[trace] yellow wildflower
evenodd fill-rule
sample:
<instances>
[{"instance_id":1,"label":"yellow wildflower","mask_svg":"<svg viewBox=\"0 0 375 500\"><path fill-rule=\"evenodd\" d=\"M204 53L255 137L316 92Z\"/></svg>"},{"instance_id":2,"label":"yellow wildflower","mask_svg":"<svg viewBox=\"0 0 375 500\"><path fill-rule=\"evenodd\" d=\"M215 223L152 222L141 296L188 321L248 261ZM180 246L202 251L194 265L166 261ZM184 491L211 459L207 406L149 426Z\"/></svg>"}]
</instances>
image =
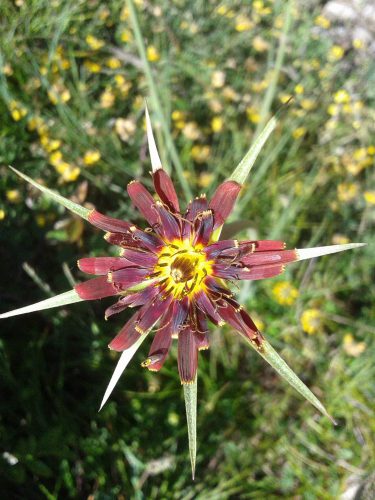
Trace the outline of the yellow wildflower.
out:
<instances>
[{"instance_id":1,"label":"yellow wildflower","mask_svg":"<svg viewBox=\"0 0 375 500\"><path fill-rule=\"evenodd\" d=\"M363 196L367 204L371 205L375 205L375 191L373 190L371 191L365 191Z\"/></svg>"},{"instance_id":2,"label":"yellow wildflower","mask_svg":"<svg viewBox=\"0 0 375 500\"><path fill-rule=\"evenodd\" d=\"M5 211L2 209L0 209L0 222L2 219L3 221L6 215Z\"/></svg>"},{"instance_id":3,"label":"yellow wildflower","mask_svg":"<svg viewBox=\"0 0 375 500\"><path fill-rule=\"evenodd\" d=\"M335 116L339 114L340 110L340 107L336 104L330 104L327 109L328 114L332 115L330 116Z\"/></svg>"},{"instance_id":4,"label":"yellow wildflower","mask_svg":"<svg viewBox=\"0 0 375 500\"><path fill-rule=\"evenodd\" d=\"M357 148L353 153L353 158L357 161L364 161L367 157L367 152L366 148L362 147L361 148Z\"/></svg>"},{"instance_id":5,"label":"yellow wildflower","mask_svg":"<svg viewBox=\"0 0 375 500\"><path fill-rule=\"evenodd\" d=\"M49 153L59 149L61 146L61 140L55 139L51 139L46 135L41 135L40 140L41 144L45 151Z\"/></svg>"},{"instance_id":6,"label":"yellow wildflower","mask_svg":"<svg viewBox=\"0 0 375 500\"><path fill-rule=\"evenodd\" d=\"M351 241L349 239L347 236L340 234L337 233L333 235L332 240L332 244L336 245L347 244Z\"/></svg>"},{"instance_id":7,"label":"yellow wildflower","mask_svg":"<svg viewBox=\"0 0 375 500\"><path fill-rule=\"evenodd\" d=\"M292 135L294 139L298 139L302 137L306 134L307 130L306 128L301 126L302 127L297 127L297 128L293 130Z\"/></svg>"},{"instance_id":8,"label":"yellow wildflower","mask_svg":"<svg viewBox=\"0 0 375 500\"><path fill-rule=\"evenodd\" d=\"M51 165L55 166L59 164L62 160L62 154L60 150L53 152L49 157L49 161Z\"/></svg>"},{"instance_id":9,"label":"yellow wildflower","mask_svg":"<svg viewBox=\"0 0 375 500\"><path fill-rule=\"evenodd\" d=\"M16 189L12 189L14 190L10 190L6 191L6 196L7 200L11 203L16 203L20 202L21 198L20 192Z\"/></svg>"},{"instance_id":10,"label":"yellow wildflower","mask_svg":"<svg viewBox=\"0 0 375 500\"><path fill-rule=\"evenodd\" d=\"M288 305L288 306L293 304L297 298L299 294L298 290L288 281L281 281L276 283L273 287L272 291L273 295L278 303L282 305Z\"/></svg>"},{"instance_id":11,"label":"yellow wildflower","mask_svg":"<svg viewBox=\"0 0 375 500\"><path fill-rule=\"evenodd\" d=\"M310 335L315 333L321 329L323 324L323 317L321 311L315 308L310 309L306 309L302 314L300 319L303 330Z\"/></svg>"},{"instance_id":12,"label":"yellow wildflower","mask_svg":"<svg viewBox=\"0 0 375 500\"><path fill-rule=\"evenodd\" d=\"M48 91L48 96L52 104L65 103L69 101L71 97L69 90L64 86L62 82L58 82L51 86L51 87Z\"/></svg>"},{"instance_id":13,"label":"yellow wildflower","mask_svg":"<svg viewBox=\"0 0 375 500\"><path fill-rule=\"evenodd\" d=\"M315 18L315 25L316 25L324 29L326 29L330 28L331 23L330 23L329 19L328 19L322 15L320 15Z\"/></svg>"},{"instance_id":14,"label":"yellow wildflower","mask_svg":"<svg viewBox=\"0 0 375 500\"><path fill-rule=\"evenodd\" d=\"M96 150L90 150L85 152L83 159L83 163L88 166L89 166L93 165L99 161L101 157L100 152Z\"/></svg>"},{"instance_id":15,"label":"yellow wildflower","mask_svg":"<svg viewBox=\"0 0 375 500\"><path fill-rule=\"evenodd\" d=\"M22 104L15 100L11 100L9 104L10 112L12 117L14 121L19 121L24 117L27 115L27 110Z\"/></svg>"},{"instance_id":16,"label":"yellow wildflower","mask_svg":"<svg viewBox=\"0 0 375 500\"><path fill-rule=\"evenodd\" d=\"M182 111L178 110L174 110L172 113L172 120L177 121L183 120L185 117L185 113Z\"/></svg>"},{"instance_id":17,"label":"yellow wildflower","mask_svg":"<svg viewBox=\"0 0 375 500\"><path fill-rule=\"evenodd\" d=\"M112 89L108 88L104 90L100 96L100 107L104 109L107 109L112 107L114 103L115 99L115 96Z\"/></svg>"},{"instance_id":18,"label":"yellow wildflower","mask_svg":"<svg viewBox=\"0 0 375 500\"><path fill-rule=\"evenodd\" d=\"M214 181L214 174L210 172L203 172L199 175L198 184L199 186L203 188L207 188L211 186L213 181Z\"/></svg>"},{"instance_id":19,"label":"yellow wildflower","mask_svg":"<svg viewBox=\"0 0 375 500\"><path fill-rule=\"evenodd\" d=\"M223 128L224 124L223 118L219 116L215 116L217 117L213 117L211 121L211 127L213 132L216 133L221 132Z\"/></svg>"},{"instance_id":20,"label":"yellow wildflower","mask_svg":"<svg viewBox=\"0 0 375 500\"><path fill-rule=\"evenodd\" d=\"M357 197L359 190L358 184L352 183L340 183L337 187L337 196L340 201L346 203L344 202L349 202L353 200Z\"/></svg>"},{"instance_id":21,"label":"yellow wildflower","mask_svg":"<svg viewBox=\"0 0 375 500\"><path fill-rule=\"evenodd\" d=\"M349 103L351 99L351 98L348 92L344 89L339 89L334 95L334 101L338 104L342 104Z\"/></svg>"},{"instance_id":22,"label":"yellow wildflower","mask_svg":"<svg viewBox=\"0 0 375 500\"><path fill-rule=\"evenodd\" d=\"M279 98L280 102L284 104L290 100L292 96L291 94L285 94L283 93L279 95Z\"/></svg>"},{"instance_id":23,"label":"yellow wildflower","mask_svg":"<svg viewBox=\"0 0 375 500\"><path fill-rule=\"evenodd\" d=\"M365 44L363 40L356 38L355 38L352 43L354 49L360 50L364 48L365 46Z\"/></svg>"},{"instance_id":24,"label":"yellow wildflower","mask_svg":"<svg viewBox=\"0 0 375 500\"><path fill-rule=\"evenodd\" d=\"M221 5L216 8L216 12L220 15L225 16L227 13L229 9L228 8L228 7L224 5Z\"/></svg>"},{"instance_id":25,"label":"yellow wildflower","mask_svg":"<svg viewBox=\"0 0 375 500\"><path fill-rule=\"evenodd\" d=\"M337 61L341 59L344 55L344 48L338 45L333 45L330 50L328 54L328 60L333 61Z\"/></svg>"},{"instance_id":26,"label":"yellow wildflower","mask_svg":"<svg viewBox=\"0 0 375 500\"><path fill-rule=\"evenodd\" d=\"M123 30L120 34L120 40L125 43L127 43L131 41L132 39L132 33L128 30Z\"/></svg>"},{"instance_id":27,"label":"yellow wildflower","mask_svg":"<svg viewBox=\"0 0 375 500\"><path fill-rule=\"evenodd\" d=\"M366 347L367 347L365 342L356 342L351 334L346 334L344 337L343 343L343 347L346 353L351 356L356 357L360 356L366 349Z\"/></svg>"},{"instance_id":28,"label":"yellow wildflower","mask_svg":"<svg viewBox=\"0 0 375 500\"><path fill-rule=\"evenodd\" d=\"M151 45L147 47L147 57L148 61L152 62L156 62L160 60L160 54L156 47L152 45Z\"/></svg>"},{"instance_id":29,"label":"yellow wildflower","mask_svg":"<svg viewBox=\"0 0 375 500\"><path fill-rule=\"evenodd\" d=\"M257 35L258 36L254 37L252 44L255 51L260 52L264 52L268 50L269 49L269 45L267 41L264 40L261 36Z\"/></svg>"},{"instance_id":30,"label":"yellow wildflower","mask_svg":"<svg viewBox=\"0 0 375 500\"><path fill-rule=\"evenodd\" d=\"M246 113L249 120L250 121L255 124L260 122L260 115L256 109L253 107L251 106L246 108Z\"/></svg>"},{"instance_id":31,"label":"yellow wildflower","mask_svg":"<svg viewBox=\"0 0 375 500\"><path fill-rule=\"evenodd\" d=\"M85 60L83 64L87 71L91 73L99 73L101 70L102 69L100 64L96 62L88 60Z\"/></svg>"},{"instance_id":32,"label":"yellow wildflower","mask_svg":"<svg viewBox=\"0 0 375 500\"><path fill-rule=\"evenodd\" d=\"M79 177L80 173L80 169L77 167L73 166L69 166L69 168L65 169L65 170L62 175L62 179L66 182L73 182Z\"/></svg>"},{"instance_id":33,"label":"yellow wildflower","mask_svg":"<svg viewBox=\"0 0 375 500\"><path fill-rule=\"evenodd\" d=\"M86 42L89 46L92 49L96 51L103 47L105 44L106 43L102 40L97 39L96 37L90 34L86 36Z\"/></svg>"},{"instance_id":34,"label":"yellow wildflower","mask_svg":"<svg viewBox=\"0 0 375 500\"><path fill-rule=\"evenodd\" d=\"M114 57L111 57L106 60L106 65L111 69L117 69L121 67L121 62L118 58Z\"/></svg>"},{"instance_id":35,"label":"yellow wildflower","mask_svg":"<svg viewBox=\"0 0 375 500\"><path fill-rule=\"evenodd\" d=\"M248 18L242 15L238 15L236 19L235 27L236 31L241 32L250 30L254 27L254 23Z\"/></svg>"},{"instance_id":36,"label":"yellow wildflower","mask_svg":"<svg viewBox=\"0 0 375 500\"><path fill-rule=\"evenodd\" d=\"M368 154L371 155L375 155L375 147L374 145L370 145L367 149Z\"/></svg>"},{"instance_id":37,"label":"yellow wildflower","mask_svg":"<svg viewBox=\"0 0 375 500\"><path fill-rule=\"evenodd\" d=\"M298 95L299 95L303 94L304 90L304 88L302 84L297 84L294 88L294 92Z\"/></svg>"},{"instance_id":38,"label":"yellow wildflower","mask_svg":"<svg viewBox=\"0 0 375 500\"><path fill-rule=\"evenodd\" d=\"M211 149L209 146L205 145L194 145L191 150L191 155L194 160L198 163L205 163L208 159L209 158L211 153Z\"/></svg>"},{"instance_id":39,"label":"yellow wildflower","mask_svg":"<svg viewBox=\"0 0 375 500\"><path fill-rule=\"evenodd\" d=\"M316 103L314 100L305 98L307 99L301 99L300 104L302 108L306 111L310 111L316 108Z\"/></svg>"}]
</instances>

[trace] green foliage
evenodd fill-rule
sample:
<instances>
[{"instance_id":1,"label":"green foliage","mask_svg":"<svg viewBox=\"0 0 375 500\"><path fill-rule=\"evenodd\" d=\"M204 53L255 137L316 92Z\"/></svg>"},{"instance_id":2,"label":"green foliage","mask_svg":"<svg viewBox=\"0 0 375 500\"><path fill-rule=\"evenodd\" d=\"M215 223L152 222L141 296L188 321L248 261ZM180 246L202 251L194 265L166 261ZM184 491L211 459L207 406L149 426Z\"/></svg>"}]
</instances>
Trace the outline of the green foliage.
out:
<instances>
[{"instance_id":1,"label":"green foliage","mask_svg":"<svg viewBox=\"0 0 375 500\"><path fill-rule=\"evenodd\" d=\"M373 85L375 69L365 48L345 47L343 58L333 44L331 31L315 24L319 9L291 3L287 22L285 2L199 2L137 2L138 20L160 104L155 103L132 30L133 26L122 1L1 2L0 107L0 199L1 313L70 289L83 277L74 267L78 257L113 253L98 231L29 187L6 167L10 165L80 205L141 223L125 193L126 183L136 177L150 185L144 125L144 97L157 124L154 131L163 163L170 166L174 180L183 174L190 192L211 194L219 182L229 176L256 138L260 126L294 94L253 167L232 220L244 238L280 238L297 248L362 240L370 245L351 253L323 257L318 261L293 264L280 279L245 284L237 291L242 303L259 323L270 342L339 423L336 428L283 382L275 372L227 327L212 331L212 348L200 355L198 389L197 466L195 483L191 481L184 399L177 372L175 349L160 374L146 373L139 365L148 352L149 339L141 346L104 409L98 414L99 405L118 358L106 346L130 315L126 312L105 323L102 315L109 300L79 304L1 321L0 433L2 437L0 484L3 498L155 498L214 499L237 498L337 498L348 488L349 478L363 485L375 467L373 448L374 418L373 366L375 322L373 271L374 174ZM300 291L283 299L275 285L284 282ZM179 185L181 199L189 191Z\"/></svg>"}]
</instances>

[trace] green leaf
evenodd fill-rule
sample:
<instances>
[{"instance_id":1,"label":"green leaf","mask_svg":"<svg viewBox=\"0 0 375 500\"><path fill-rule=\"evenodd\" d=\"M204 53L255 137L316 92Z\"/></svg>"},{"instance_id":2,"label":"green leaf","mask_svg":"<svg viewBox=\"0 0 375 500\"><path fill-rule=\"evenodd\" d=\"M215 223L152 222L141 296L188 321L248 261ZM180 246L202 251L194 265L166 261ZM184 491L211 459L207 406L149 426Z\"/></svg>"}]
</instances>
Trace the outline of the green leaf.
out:
<instances>
[{"instance_id":1,"label":"green leaf","mask_svg":"<svg viewBox=\"0 0 375 500\"><path fill-rule=\"evenodd\" d=\"M310 390L300 379L272 347L266 339L264 342L261 350L259 350L251 344L251 342L245 339L249 345L255 349L278 373L283 378L307 400L320 411L323 415L327 417L336 425L336 423L332 417L328 413L324 406Z\"/></svg>"},{"instance_id":2,"label":"green leaf","mask_svg":"<svg viewBox=\"0 0 375 500\"><path fill-rule=\"evenodd\" d=\"M61 306L77 302L83 301L83 300L74 289L63 293L47 299L28 306L23 307L6 313L0 314L0 319L6 318L42 310Z\"/></svg>"},{"instance_id":3,"label":"green leaf","mask_svg":"<svg viewBox=\"0 0 375 500\"><path fill-rule=\"evenodd\" d=\"M196 458L196 451L197 447L196 443L197 439L196 432L197 406L197 375L195 381L190 384L184 384L183 386L185 402L187 420L188 432L188 436L190 457L192 472L192 479L194 480L195 476Z\"/></svg>"},{"instance_id":4,"label":"green leaf","mask_svg":"<svg viewBox=\"0 0 375 500\"><path fill-rule=\"evenodd\" d=\"M147 336L149 332L140 335L139 339L129 348L123 351L108 385L102 400L99 410L100 411L103 407L108 399L121 376L123 372L133 357L136 352Z\"/></svg>"},{"instance_id":5,"label":"green leaf","mask_svg":"<svg viewBox=\"0 0 375 500\"><path fill-rule=\"evenodd\" d=\"M19 171L13 167L9 166L9 168L22 178L38 189L45 194L50 198L56 202L62 205L70 211L86 220L87 220L92 210L86 208L64 197L44 186L35 181L26 175Z\"/></svg>"},{"instance_id":6,"label":"green leaf","mask_svg":"<svg viewBox=\"0 0 375 500\"><path fill-rule=\"evenodd\" d=\"M232 174L229 179L237 182L243 185L265 143L275 128L277 123L276 117L274 115L268 122L261 133L259 134L247 153L236 168Z\"/></svg>"}]
</instances>

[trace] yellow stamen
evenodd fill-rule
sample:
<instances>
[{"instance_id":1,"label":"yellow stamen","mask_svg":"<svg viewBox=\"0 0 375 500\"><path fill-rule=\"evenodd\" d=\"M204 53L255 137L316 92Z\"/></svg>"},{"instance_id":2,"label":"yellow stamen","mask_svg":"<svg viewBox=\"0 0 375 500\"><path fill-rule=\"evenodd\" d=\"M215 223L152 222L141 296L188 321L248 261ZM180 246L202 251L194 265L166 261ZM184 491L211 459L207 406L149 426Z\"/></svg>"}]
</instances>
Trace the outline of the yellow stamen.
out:
<instances>
[{"instance_id":1,"label":"yellow stamen","mask_svg":"<svg viewBox=\"0 0 375 500\"><path fill-rule=\"evenodd\" d=\"M175 298L179 300L186 296L197 292L204 289L204 278L212 273L211 261L207 260L206 255L202 250L202 246L198 244L193 246L188 239L183 241L175 241L163 247L159 254L158 262L153 271L165 285L165 290L173 294Z\"/></svg>"}]
</instances>

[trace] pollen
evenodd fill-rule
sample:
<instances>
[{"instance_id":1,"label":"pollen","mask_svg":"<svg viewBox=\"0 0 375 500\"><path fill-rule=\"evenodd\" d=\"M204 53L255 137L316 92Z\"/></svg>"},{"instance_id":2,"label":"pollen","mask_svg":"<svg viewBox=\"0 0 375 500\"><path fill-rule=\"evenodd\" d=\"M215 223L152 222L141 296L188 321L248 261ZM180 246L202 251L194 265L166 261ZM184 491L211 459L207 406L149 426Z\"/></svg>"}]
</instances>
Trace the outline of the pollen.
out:
<instances>
[{"instance_id":1,"label":"pollen","mask_svg":"<svg viewBox=\"0 0 375 500\"><path fill-rule=\"evenodd\" d=\"M187 240L183 241L176 241L164 247L159 254L159 258L155 268L155 272L164 283L165 289L168 293L172 293L176 299L182 299L184 296L196 293L204 288L204 280L206 276L210 275L212 270L210 261L208 261L201 245L194 246Z\"/></svg>"}]
</instances>

